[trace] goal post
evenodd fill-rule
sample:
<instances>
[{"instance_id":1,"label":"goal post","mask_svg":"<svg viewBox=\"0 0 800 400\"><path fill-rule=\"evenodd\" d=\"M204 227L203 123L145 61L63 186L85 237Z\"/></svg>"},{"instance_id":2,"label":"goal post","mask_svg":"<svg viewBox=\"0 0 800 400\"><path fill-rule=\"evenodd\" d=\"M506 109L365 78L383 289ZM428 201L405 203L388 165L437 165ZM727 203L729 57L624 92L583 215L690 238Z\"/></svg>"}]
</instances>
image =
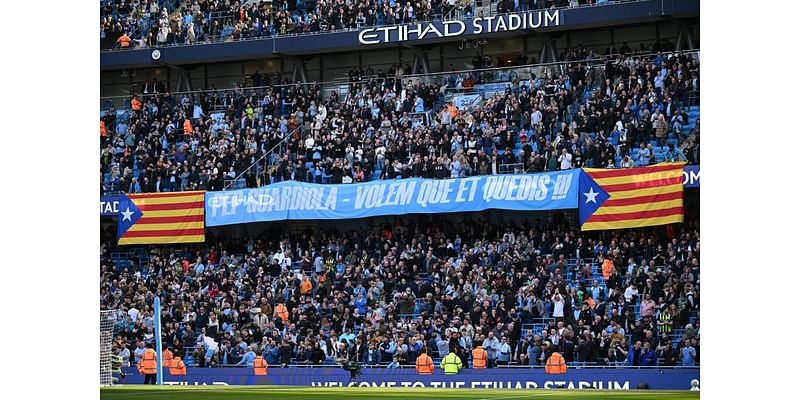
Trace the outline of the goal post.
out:
<instances>
[{"instance_id":1,"label":"goal post","mask_svg":"<svg viewBox=\"0 0 800 400\"><path fill-rule=\"evenodd\" d=\"M112 386L112 361L111 359L113 335L113 330L114 324L117 314L117 310L100 310L100 386Z\"/></svg>"}]
</instances>

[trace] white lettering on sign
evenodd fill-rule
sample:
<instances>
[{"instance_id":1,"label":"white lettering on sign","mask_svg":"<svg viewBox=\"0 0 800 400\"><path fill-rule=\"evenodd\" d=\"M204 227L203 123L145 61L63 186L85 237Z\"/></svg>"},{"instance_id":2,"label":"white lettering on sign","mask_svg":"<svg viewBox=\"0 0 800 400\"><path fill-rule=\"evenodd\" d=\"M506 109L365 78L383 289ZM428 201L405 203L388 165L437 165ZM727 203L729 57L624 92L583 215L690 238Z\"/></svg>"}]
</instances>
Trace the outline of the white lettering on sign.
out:
<instances>
[{"instance_id":1,"label":"white lettering on sign","mask_svg":"<svg viewBox=\"0 0 800 400\"><path fill-rule=\"evenodd\" d=\"M559 388L574 389L599 389L622 390L630 390L630 381L593 381L551 380L545 381L540 384L535 381L493 381L489 380L485 381L476 380L472 381L432 381L428 382L418 381L404 381L382 380L378 381L342 382L338 381L311 381L311 387L361 387L380 388L403 387L420 387L444 389L468 388L475 389L512 389L519 390L536 388L555 389ZM187 382L180 382L168 383L164 384L190 384Z\"/></svg>"},{"instance_id":2,"label":"white lettering on sign","mask_svg":"<svg viewBox=\"0 0 800 400\"><path fill-rule=\"evenodd\" d=\"M118 214L119 212L118 208L119 202L118 200L110 201L104 201L100 200L100 214Z\"/></svg>"},{"instance_id":3,"label":"white lettering on sign","mask_svg":"<svg viewBox=\"0 0 800 400\"><path fill-rule=\"evenodd\" d=\"M466 25L463 21L458 20L454 21L422 23L385 27L368 28L360 31L358 35L359 44L370 45L382 43L399 42L447 37L456 37L466 33ZM478 35L484 33L509 32L513 31L543 28L562 25L561 10L540 10L530 12L510 14L499 16L477 17L473 18L471 23L472 29L471 35ZM390 31L397 31L396 38L390 38ZM440 23L444 29L438 28Z\"/></svg>"},{"instance_id":4,"label":"white lettering on sign","mask_svg":"<svg viewBox=\"0 0 800 400\"><path fill-rule=\"evenodd\" d=\"M387 184L368 185L370 186L361 185L356 188L356 195L354 208L357 210L377 208L387 206L409 205L417 182L399 182Z\"/></svg>"},{"instance_id":5,"label":"white lettering on sign","mask_svg":"<svg viewBox=\"0 0 800 400\"><path fill-rule=\"evenodd\" d=\"M684 170L683 173L684 178L683 183L683 185L692 185L699 184L700 178L700 171L688 171Z\"/></svg>"}]
</instances>

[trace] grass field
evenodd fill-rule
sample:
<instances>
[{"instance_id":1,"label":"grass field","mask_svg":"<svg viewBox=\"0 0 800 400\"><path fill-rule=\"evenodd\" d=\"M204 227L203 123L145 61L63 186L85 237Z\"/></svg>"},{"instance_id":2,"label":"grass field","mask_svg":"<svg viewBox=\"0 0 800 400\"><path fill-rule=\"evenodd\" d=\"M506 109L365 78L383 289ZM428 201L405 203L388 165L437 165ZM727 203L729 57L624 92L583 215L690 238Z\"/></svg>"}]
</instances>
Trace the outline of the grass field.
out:
<instances>
[{"instance_id":1,"label":"grass field","mask_svg":"<svg viewBox=\"0 0 800 400\"><path fill-rule=\"evenodd\" d=\"M579 390L539 389L520 390L486 389L479 390L469 389L385 388L380 389L370 388L320 388L298 387L248 386L177 386L157 387L141 385L126 385L109 388L100 388L101 399L108 400L124 399L189 400L212 399L216 400L267 399L293 400L300 399L325 400L332 399L375 399L400 400L441 399L509 400L540 399L554 400L559 399L580 399L663 400L699 399L699 392L634 390L626 391L593 390L589 389Z\"/></svg>"}]
</instances>

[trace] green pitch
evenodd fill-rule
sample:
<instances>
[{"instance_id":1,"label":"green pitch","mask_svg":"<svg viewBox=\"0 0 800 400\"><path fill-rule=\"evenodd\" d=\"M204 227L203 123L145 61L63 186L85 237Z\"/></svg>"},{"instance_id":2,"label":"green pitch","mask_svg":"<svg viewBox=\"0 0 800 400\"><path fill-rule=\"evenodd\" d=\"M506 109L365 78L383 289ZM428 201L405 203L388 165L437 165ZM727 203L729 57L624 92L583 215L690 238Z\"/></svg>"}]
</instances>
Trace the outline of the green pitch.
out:
<instances>
[{"instance_id":1,"label":"green pitch","mask_svg":"<svg viewBox=\"0 0 800 400\"><path fill-rule=\"evenodd\" d=\"M465 389L384 388L380 389L368 388L319 388L297 387L253 386L173 386L159 387L140 385L127 385L100 389L101 399L114 400L152 399L157 400L195 400L212 399L216 400L269 399L289 400L302 399L318 400L351 399L409 400L448 399L503 400L545 399L549 400L568 399L671 400L688 399L699 399L699 392L681 391L659 391L643 390L615 391L586 389L580 390L538 389L520 390L486 389L481 390Z\"/></svg>"}]
</instances>

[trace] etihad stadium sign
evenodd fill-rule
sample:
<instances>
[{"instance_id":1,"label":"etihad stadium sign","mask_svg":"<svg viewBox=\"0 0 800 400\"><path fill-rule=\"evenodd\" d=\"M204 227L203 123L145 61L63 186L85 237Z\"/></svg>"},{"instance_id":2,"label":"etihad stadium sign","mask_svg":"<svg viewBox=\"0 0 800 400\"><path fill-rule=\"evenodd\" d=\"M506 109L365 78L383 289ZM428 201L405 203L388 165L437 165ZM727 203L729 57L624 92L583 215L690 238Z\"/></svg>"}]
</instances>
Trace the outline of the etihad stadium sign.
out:
<instances>
[{"instance_id":1,"label":"etihad stadium sign","mask_svg":"<svg viewBox=\"0 0 800 400\"><path fill-rule=\"evenodd\" d=\"M449 37L458 37L464 35L475 35L506 32L537 29L559 26L563 24L562 10L541 10L530 12L507 14L497 16L469 18L465 20L441 21L370 28L359 31L358 39L361 45L369 45Z\"/></svg>"}]
</instances>

